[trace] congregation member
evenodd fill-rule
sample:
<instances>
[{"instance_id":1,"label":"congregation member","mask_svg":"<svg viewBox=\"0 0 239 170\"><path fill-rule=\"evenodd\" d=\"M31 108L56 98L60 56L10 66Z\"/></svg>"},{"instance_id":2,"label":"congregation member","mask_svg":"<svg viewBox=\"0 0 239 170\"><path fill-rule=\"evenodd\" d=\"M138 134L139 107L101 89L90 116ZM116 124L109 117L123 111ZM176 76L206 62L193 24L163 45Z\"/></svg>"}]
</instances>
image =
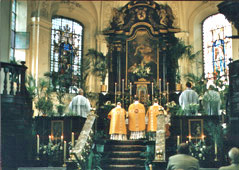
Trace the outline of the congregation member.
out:
<instances>
[{"instance_id":1,"label":"congregation member","mask_svg":"<svg viewBox=\"0 0 239 170\"><path fill-rule=\"evenodd\" d=\"M232 147L228 153L229 158L231 162L231 165L227 166L220 167L219 170L239 170L239 149L235 147L233 147L233 149Z\"/></svg>"},{"instance_id":2,"label":"congregation member","mask_svg":"<svg viewBox=\"0 0 239 170\"><path fill-rule=\"evenodd\" d=\"M203 102L203 106L207 115L219 115L220 113L220 111L221 101L219 92L216 91L213 85L210 85L207 92L204 93L206 94L204 94L202 102Z\"/></svg>"},{"instance_id":3,"label":"congregation member","mask_svg":"<svg viewBox=\"0 0 239 170\"><path fill-rule=\"evenodd\" d=\"M85 97L83 96L84 92L83 89L78 89L78 95L74 97L73 98L69 105L69 111L74 113L73 114L73 115L78 116L80 116L84 118L88 118L87 117L90 112L91 108L89 100Z\"/></svg>"},{"instance_id":4,"label":"congregation member","mask_svg":"<svg viewBox=\"0 0 239 170\"><path fill-rule=\"evenodd\" d=\"M146 137L145 134L146 125L145 124L145 109L144 105L140 103L138 97L135 97L135 101L129 106L128 113L128 120L130 135L130 139L134 139L133 140L137 139L141 139Z\"/></svg>"},{"instance_id":5,"label":"congregation member","mask_svg":"<svg viewBox=\"0 0 239 170\"><path fill-rule=\"evenodd\" d=\"M158 104L158 99L155 98L154 100L154 104L151 106L149 108L147 112L146 116L148 119L147 131L149 139L150 140L155 140L157 127L157 116L161 114L167 115L167 114L163 107Z\"/></svg>"},{"instance_id":6,"label":"congregation member","mask_svg":"<svg viewBox=\"0 0 239 170\"><path fill-rule=\"evenodd\" d=\"M195 158L189 155L189 145L186 143L182 143L178 146L177 153L177 154L173 156L169 157L168 165L166 170L199 170L199 161Z\"/></svg>"},{"instance_id":7,"label":"congregation member","mask_svg":"<svg viewBox=\"0 0 239 170\"><path fill-rule=\"evenodd\" d=\"M119 102L117 102L117 106L110 111L108 115L108 117L110 120L110 131L109 129L110 139L113 140L127 140L127 134L125 120L126 116L126 112L125 109L121 108L121 103Z\"/></svg>"},{"instance_id":8,"label":"congregation member","mask_svg":"<svg viewBox=\"0 0 239 170\"><path fill-rule=\"evenodd\" d=\"M181 94L179 97L179 105L181 106L184 111L186 115L190 115L191 114L189 110L189 105L192 104L198 104L199 100L198 102L198 95L195 91L191 89L192 86L190 82L187 82L186 84L186 88Z\"/></svg>"}]
</instances>

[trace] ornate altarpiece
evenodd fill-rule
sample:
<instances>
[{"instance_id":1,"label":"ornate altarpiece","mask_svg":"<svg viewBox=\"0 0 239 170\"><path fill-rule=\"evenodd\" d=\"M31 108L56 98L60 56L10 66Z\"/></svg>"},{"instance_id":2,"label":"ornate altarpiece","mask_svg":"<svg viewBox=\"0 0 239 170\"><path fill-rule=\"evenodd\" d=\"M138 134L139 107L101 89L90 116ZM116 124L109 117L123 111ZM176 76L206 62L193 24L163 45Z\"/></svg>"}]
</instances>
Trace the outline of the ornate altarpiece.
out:
<instances>
[{"instance_id":1,"label":"ornate altarpiece","mask_svg":"<svg viewBox=\"0 0 239 170\"><path fill-rule=\"evenodd\" d=\"M109 69L109 92L113 94L116 82L118 86L117 89L122 89L122 82L126 83L123 86L127 92L130 82L131 82L135 85L139 78L144 78L146 82L154 82L159 88L159 82L161 82L162 91L166 91L166 85L168 81L170 85L170 90L174 88L175 80L174 78L168 78L167 73L169 70L170 56L167 56L167 50L170 43L168 39L174 37L174 33L179 32L179 29L173 27L173 23L174 17L171 9L168 5L164 5L151 1L131 1L123 7L119 9L113 9L113 15L110 24L110 28L104 31L108 44L110 60ZM135 74L140 68L142 72L139 74ZM134 88L132 93L137 94ZM122 81L123 78L126 81ZM163 81L159 81L160 78ZM147 68L149 72L147 73Z\"/></svg>"}]
</instances>

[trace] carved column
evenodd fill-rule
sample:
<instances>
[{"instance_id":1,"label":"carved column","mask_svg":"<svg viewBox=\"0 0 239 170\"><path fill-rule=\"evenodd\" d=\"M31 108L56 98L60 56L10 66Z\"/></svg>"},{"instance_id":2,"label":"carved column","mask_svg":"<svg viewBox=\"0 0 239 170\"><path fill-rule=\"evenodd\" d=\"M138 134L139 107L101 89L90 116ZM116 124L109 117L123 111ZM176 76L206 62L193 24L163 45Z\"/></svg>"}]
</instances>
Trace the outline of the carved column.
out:
<instances>
[{"instance_id":1,"label":"carved column","mask_svg":"<svg viewBox=\"0 0 239 170\"><path fill-rule=\"evenodd\" d=\"M160 161L165 161L165 150L166 152L165 147L165 116L164 114L160 114L157 118L157 128L156 135L155 152L155 160Z\"/></svg>"}]
</instances>

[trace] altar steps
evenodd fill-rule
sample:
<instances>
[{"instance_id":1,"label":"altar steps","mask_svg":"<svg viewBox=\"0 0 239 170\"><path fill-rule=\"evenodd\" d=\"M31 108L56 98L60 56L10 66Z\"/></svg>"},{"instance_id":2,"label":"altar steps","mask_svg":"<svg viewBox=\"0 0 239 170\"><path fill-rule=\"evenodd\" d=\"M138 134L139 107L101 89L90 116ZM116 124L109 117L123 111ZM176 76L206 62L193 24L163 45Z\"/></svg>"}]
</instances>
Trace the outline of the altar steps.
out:
<instances>
[{"instance_id":1,"label":"altar steps","mask_svg":"<svg viewBox=\"0 0 239 170\"><path fill-rule=\"evenodd\" d=\"M141 140L136 140L118 141L108 140L105 146L104 154L103 158L101 162L101 166L103 170L145 170L145 166L144 165L145 159L140 156L140 154L146 150L146 146L145 141Z\"/></svg>"}]
</instances>

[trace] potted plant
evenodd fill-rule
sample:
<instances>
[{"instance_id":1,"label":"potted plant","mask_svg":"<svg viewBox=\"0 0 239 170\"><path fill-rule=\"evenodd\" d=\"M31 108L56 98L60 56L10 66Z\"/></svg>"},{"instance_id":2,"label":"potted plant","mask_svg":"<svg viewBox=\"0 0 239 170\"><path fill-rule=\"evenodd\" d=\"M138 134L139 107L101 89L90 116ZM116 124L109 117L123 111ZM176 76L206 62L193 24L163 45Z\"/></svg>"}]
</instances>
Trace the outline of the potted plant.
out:
<instances>
[{"instance_id":1,"label":"potted plant","mask_svg":"<svg viewBox=\"0 0 239 170\"><path fill-rule=\"evenodd\" d=\"M108 58L101 52L99 52L94 49L89 49L87 54L86 55L86 56L90 56L91 57L92 67L92 72L95 76L100 77L102 85L101 86L101 91L104 92L105 92L107 87L106 88L105 81L108 70Z\"/></svg>"}]
</instances>

